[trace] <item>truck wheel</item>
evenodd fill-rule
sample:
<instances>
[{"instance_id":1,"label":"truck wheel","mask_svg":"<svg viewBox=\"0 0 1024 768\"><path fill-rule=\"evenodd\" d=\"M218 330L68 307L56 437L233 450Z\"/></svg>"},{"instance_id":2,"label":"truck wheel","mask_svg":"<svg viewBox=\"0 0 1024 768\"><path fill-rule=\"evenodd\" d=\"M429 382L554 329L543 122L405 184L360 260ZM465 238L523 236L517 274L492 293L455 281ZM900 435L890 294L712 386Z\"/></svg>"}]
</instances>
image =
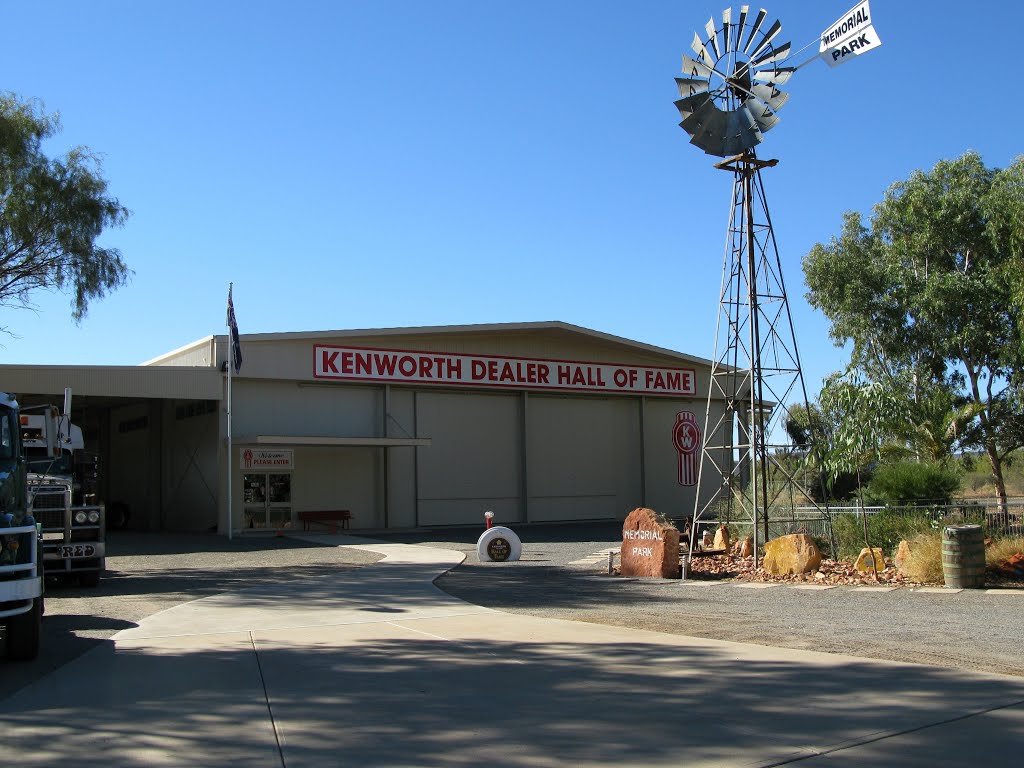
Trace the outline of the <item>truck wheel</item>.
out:
<instances>
[{"instance_id":1,"label":"truck wheel","mask_svg":"<svg viewBox=\"0 0 1024 768\"><path fill-rule=\"evenodd\" d=\"M121 529L126 527L130 517L130 509L124 502L112 502L106 506L107 527L111 529Z\"/></svg>"},{"instance_id":2,"label":"truck wheel","mask_svg":"<svg viewBox=\"0 0 1024 768\"><path fill-rule=\"evenodd\" d=\"M93 572L84 572L79 575L79 582L81 586L93 588L98 586L100 580L101 574L98 570Z\"/></svg>"},{"instance_id":3,"label":"truck wheel","mask_svg":"<svg viewBox=\"0 0 1024 768\"><path fill-rule=\"evenodd\" d=\"M38 656L40 641L42 597L34 599L32 608L26 613L8 619L6 631L7 639L7 655L13 660L33 660Z\"/></svg>"}]
</instances>

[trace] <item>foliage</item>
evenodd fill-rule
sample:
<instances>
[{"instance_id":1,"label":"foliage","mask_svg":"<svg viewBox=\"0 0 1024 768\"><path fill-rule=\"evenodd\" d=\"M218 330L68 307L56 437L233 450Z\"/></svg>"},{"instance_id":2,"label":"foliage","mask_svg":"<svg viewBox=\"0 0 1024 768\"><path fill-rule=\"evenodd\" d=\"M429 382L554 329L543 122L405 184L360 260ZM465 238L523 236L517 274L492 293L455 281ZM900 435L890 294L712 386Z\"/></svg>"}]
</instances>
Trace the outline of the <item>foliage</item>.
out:
<instances>
[{"instance_id":1,"label":"foliage","mask_svg":"<svg viewBox=\"0 0 1024 768\"><path fill-rule=\"evenodd\" d=\"M895 396L902 392L911 424L919 428L928 421L921 412L928 396L946 400L945 411L959 410L952 440L941 419L933 419L920 436L920 443L933 442L936 456L955 443L962 448L981 447L987 456L999 497L1005 503L1002 463L1009 451L1024 445L1024 346L1020 342L1020 313L1013 308L1014 285L1020 286L1020 247L1024 239L1024 219L1016 215L1024 203L1021 160L1005 171L987 168L976 153L969 152L954 161L940 161L930 172L915 171L908 180L896 183L887 191L866 225L859 213L846 213L840 236L814 247L803 260L809 302L828 316L834 341L852 344L851 364L869 383L882 384ZM912 429L902 433L905 442Z\"/></svg>"},{"instance_id":2,"label":"foliage","mask_svg":"<svg viewBox=\"0 0 1024 768\"><path fill-rule=\"evenodd\" d=\"M989 228L994 248L998 251L1009 255L1005 269L1006 276L1009 281L1015 306L1018 312L1024 311L1024 156L1017 158L1014 163L996 176L984 204L984 211L989 221ZM1024 328L1017 329L1024 334Z\"/></svg>"},{"instance_id":3,"label":"foliage","mask_svg":"<svg viewBox=\"0 0 1024 768\"><path fill-rule=\"evenodd\" d=\"M960 497L973 498L989 496L993 495L991 472L986 469L984 462L984 455L968 453L959 455L959 464L964 475ZM1015 497L1024 496L1024 451L1018 450L1004 460L1004 481L1008 496Z\"/></svg>"},{"instance_id":4,"label":"foliage","mask_svg":"<svg viewBox=\"0 0 1024 768\"><path fill-rule=\"evenodd\" d=\"M919 534L909 539L910 551L902 566L903 571L910 580L920 583L944 583L941 554L942 546L942 536L940 531Z\"/></svg>"},{"instance_id":5,"label":"foliage","mask_svg":"<svg viewBox=\"0 0 1024 768\"><path fill-rule=\"evenodd\" d=\"M907 502L948 504L960 485L960 477L956 471L935 463L921 463L908 461L879 466L875 471L873 477L866 490L868 497L874 501L887 502Z\"/></svg>"},{"instance_id":6,"label":"foliage","mask_svg":"<svg viewBox=\"0 0 1024 768\"><path fill-rule=\"evenodd\" d=\"M885 553L892 553L902 539L910 539L922 533L932 531L932 518L924 512L918 512L906 514L887 510L867 515L868 538L873 546L882 548ZM858 515L844 513L833 515L833 529L836 536L839 558L855 558L865 545L862 520Z\"/></svg>"},{"instance_id":7,"label":"foliage","mask_svg":"<svg viewBox=\"0 0 1024 768\"><path fill-rule=\"evenodd\" d=\"M835 429L836 414L824 414L820 404L792 406L788 409L784 423L784 427L802 463L800 468L804 485L807 494L817 503L850 498L856 493L858 477L855 472L839 472L828 478L823 467L823 459L831 449L831 436ZM869 474L869 470L862 468L862 472Z\"/></svg>"},{"instance_id":8,"label":"foliage","mask_svg":"<svg viewBox=\"0 0 1024 768\"><path fill-rule=\"evenodd\" d=\"M89 301L123 285L131 274L118 250L97 245L97 239L107 227L123 225L130 212L108 193L108 184L100 174L100 159L85 147L75 147L61 157L47 158L41 144L59 130L58 116L45 114L36 102L22 102L10 94L0 94L0 306L31 306L30 295L39 290L69 290L72 295L72 315L77 323L86 315Z\"/></svg>"},{"instance_id":9,"label":"foliage","mask_svg":"<svg viewBox=\"0 0 1024 768\"><path fill-rule=\"evenodd\" d=\"M865 381L851 372L841 375L834 374L827 379L819 397L820 409L825 416L825 445L821 451L822 468L830 488L843 473L861 475L866 467L881 460L883 448L905 419L900 403L890 390L880 382Z\"/></svg>"},{"instance_id":10,"label":"foliage","mask_svg":"<svg viewBox=\"0 0 1024 768\"><path fill-rule=\"evenodd\" d=\"M906 387L905 398L907 410L907 420L900 436L905 442L904 455L930 462L949 463L961 441L971 433L972 426L985 408L982 404L971 402L966 398L955 394L945 387L933 386L919 386L915 397Z\"/></svg>"}]
</instances>

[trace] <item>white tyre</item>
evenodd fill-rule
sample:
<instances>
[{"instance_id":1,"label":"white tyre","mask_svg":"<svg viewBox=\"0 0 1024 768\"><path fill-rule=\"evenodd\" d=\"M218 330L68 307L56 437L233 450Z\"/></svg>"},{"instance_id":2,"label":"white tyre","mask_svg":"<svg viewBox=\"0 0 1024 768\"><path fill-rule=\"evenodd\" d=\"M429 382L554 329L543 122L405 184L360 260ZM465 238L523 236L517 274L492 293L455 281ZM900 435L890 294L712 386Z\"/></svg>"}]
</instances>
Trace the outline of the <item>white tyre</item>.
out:
<instances>
[{"instance_id":1,"label":"white tyre","mask_svg":"<svg viewBox=\"0 0 1024 768\"><path fill-rule=\"evenodd\" d=\"M511 529L501 526L497 526L486 530L479 538L477 544L477 552L480 562L500 562L517 561L521 555L522 545L520 539Z\"/></svg>"}]
</instances>

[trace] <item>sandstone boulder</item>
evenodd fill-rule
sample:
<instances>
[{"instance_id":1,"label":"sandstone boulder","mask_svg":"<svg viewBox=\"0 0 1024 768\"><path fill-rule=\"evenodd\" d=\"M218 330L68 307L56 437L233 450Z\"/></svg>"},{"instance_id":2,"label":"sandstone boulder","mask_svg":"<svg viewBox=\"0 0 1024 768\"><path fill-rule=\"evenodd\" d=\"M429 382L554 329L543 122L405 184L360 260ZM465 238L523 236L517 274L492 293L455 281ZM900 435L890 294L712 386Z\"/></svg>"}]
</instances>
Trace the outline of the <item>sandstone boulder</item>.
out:
<instances>
[{"instance_id":1,"label":"sandstone boulder","mask_svg":"<svg viewBox=\"0 0 1024 768\"><path fill-rule=\"evenodd\" d=\"M996 571L1005 578L1012 579L1019 579L1024 578L1024 553L1016 553L1006 561L997 566Z\"/></svg>"},{"instance_id":2,"label":"sandstone boulder","mask_svg":"<svg viewBox=\"0 0 1024 768\"><path fill-rule=\"evenodd\" d=\"M730 536L728 528L724 525L720 525L717 529L714 535L713 549L718 550L728 550L730 546Z\"/></svg>"},{"instance_id":3,"label":"sandstone boulder","mask_svg":"<svg viewBox=\"0 0 1024 768\"><path fill-rule=\"evenodd\" d=\"M754 541L752 536L748 536L737 542L738 548L738 556L743 557L749 557L754 555Z\"/></svg>"},{"instance_id":4,"label":"sandstone boulder","mask_svg":"<svg viewBox=\"0 0 1024 768\"><path fill-rule=\"evenodd\" d=\"M864 573L882 572L885 568L883 549L876 547L870 549L866 548L862 549L854 565L855 570Z\"/></svg>"},{"instance_id":5,"label":"sandstone boulder","mask_svg":"<svg viewBox=\"0 0 1024 768\"><path fill-rule=\"evenodd\" d=\"M764 569L773 575L778 575L808 573L817 569L823 559L821 553L811 536L806 534L792 534L774 539L765 544L765 553L762 563Z\"/></svg>"},{"instance_id":6,"label":"sandstone boulder","mask_svg":"<svg viewBox=\"0 0 1024 768\"><path fill-rule=\"evenodd\" d=\"M911 545L909 541L905 540L901 540L898 545L894 557L894 566L902 573L904 565L909 557L911 550Z\"/></svg>"},{"instance_id":7,"label":"sandstone boulder","mask_svg":"<svg viewBox=\"0 0 1024 768\"><path fill-rule=\"evenodd\" d=\"M624 576L633 576L671 578L680 578L680 564L679 551L680 537L679 532L671 521L653 510L646 508L636 508L628 515L623 525L623 535L620 553L620 573Z\"/></svg>"}]
</instances>

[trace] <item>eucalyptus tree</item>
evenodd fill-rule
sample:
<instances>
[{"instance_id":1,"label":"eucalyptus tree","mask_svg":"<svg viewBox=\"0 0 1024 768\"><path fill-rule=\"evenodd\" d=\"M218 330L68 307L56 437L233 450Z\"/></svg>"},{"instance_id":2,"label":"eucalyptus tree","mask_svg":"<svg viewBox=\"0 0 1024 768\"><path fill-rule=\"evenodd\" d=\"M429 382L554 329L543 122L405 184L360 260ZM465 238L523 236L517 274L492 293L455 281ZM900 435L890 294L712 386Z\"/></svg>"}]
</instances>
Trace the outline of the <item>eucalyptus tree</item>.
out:
<instances>
[{"instance_id":1,"label":"eucalyptus tree","mask_svg":"<svg viewBox=\"0 0 1024 768\"><path fill-rule=\"evenodd\" d=\"M1005 170L987 168L977 153L969 152L954 160L940 161L928 172L916 171L907 179L891 186L866 222L857 212L846 213L840 233L827 244L817 244L803 260L809 302L831 320L830 334L837 344L852 343L851 365L876 383L889 383L898 392L898 382L909 382L908 400L919 404L924 392L944 388L953 399L962 398L976 417L961 426L959 445L980 447L986 455L1001 504L1007 503L1002 466L1009 453L1024 444L1024 412L1020 409L1024 353L1020 340L1020 316L1013 303L1015 253L1008 244L1024 242L1019 233L1024 221L1011 222L1005 213L1023 200L1019 164Z\"/></svg>"},{"instance_id":2,"label":"eucalyptus tree","mask_svg":"<svg viewBox=\"0 0 1024 768\"><path fill-rule=\"evenodd\" d=\"M38 291L57 290L71 293L73 318L77 323L85 316L89 302L123 285L131 274L118 249L100 246L97 241L105 228L123 225L130 212L111 196L97 155L85 147L75 147L58 157L47 157L42 144L57 133L60 127L58 116L45 113L37 102L20 100L11 94L0 94L0 306L32 307L31 295Z\"/></svg>"},{"instance_id":3,"label":"eucalyptus tree","mask_svg":"<svg viewBox=\"0 0 1024 768\"><path fill-rule=\"evenodd\" d=\"M1011 284L1015 304L1018 311L1024 311L1024 156L1020 156L1011 165L999 173L993 181L991 190L985 201L985 213L990 222L990 229L994 248L1005 254L1007 276Z\"/></svg>"}]
</instances>

